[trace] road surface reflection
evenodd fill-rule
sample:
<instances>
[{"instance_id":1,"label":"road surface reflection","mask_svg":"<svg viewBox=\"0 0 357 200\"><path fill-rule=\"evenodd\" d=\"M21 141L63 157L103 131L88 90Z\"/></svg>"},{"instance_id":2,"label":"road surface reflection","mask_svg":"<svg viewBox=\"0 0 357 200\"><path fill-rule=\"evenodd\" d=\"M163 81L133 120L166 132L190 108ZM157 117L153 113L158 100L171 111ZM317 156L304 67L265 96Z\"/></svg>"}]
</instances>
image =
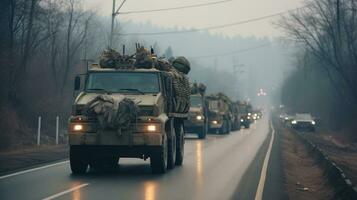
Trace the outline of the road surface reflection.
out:
<instances>
[{"instance_id":1,"label":"road surface reflection","mask_svg":"<svg viewBox=\"0 0 357 200\"><path fill-rule=\"evenodd\" d=\"M144 198L146 200L155 200L157 195L156 196L157 192L157 183L156 183L152 181L149 181L144 183L144 192L145 190L144 195L145 195Z\"/></svg>"}]
</instances>

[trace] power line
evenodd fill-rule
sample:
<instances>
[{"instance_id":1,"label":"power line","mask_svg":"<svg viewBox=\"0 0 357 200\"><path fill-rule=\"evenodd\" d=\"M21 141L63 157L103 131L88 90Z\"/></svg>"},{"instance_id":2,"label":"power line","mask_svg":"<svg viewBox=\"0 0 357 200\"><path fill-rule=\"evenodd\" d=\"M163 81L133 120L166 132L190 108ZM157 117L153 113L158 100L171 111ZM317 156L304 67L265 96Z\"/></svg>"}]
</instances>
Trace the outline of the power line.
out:
<instances>
[{"instance_id":1,"label":"power line","mask_svg":"<svg viewBox=\"0 0 357 200\"><path fill-rule=\"evenodd\" d=\"M243 49L235 50L236 51L227 52L219 54L215 54L199 56L193 57L189 57L189 59L197 59L213 57L217 57L226 56L234 54L246 52L248 51L257 49L269 46L272 44L270 43L266 43L261 45L256 46Z\"/></svg>"},{"instance_id":2,"label":"power line","mask_svg":"<svg viewBox=\"0 0 357 200\"><path fill-rule=\"evenodd\" d=\"M176 34L184 33L197 32L207 30L219 29L222 28L239 25L246 24L252 22L258 21L282 15L305 7L307 6L305 6L285 11L272 14L264 16L236 22L222 25L213 26L197 29L186 30L180 31L176 31L156 32L151 32L141 33L137 32L120 34L118 34L124 36L135 35L140 35L144 36L146 35L148 36L153 35L157 35Z\"/></svg>"},{"instance_id":3,"label":"power line","mask_svg":"<svg viewBox=\"0 0 357 200\"><path fill-rule=\"evenodd\" d=\"M175 10L191 8L200 7L208 6L218 4L226 3L234 0L221 0L223 1L219 1L204 3L199 4L184 6L177 7L165 8L158 9L140 10L134 11L118 12L118 14L133 14L142 13L155 12L166 11Z\"/></svg>"}]
</instances>

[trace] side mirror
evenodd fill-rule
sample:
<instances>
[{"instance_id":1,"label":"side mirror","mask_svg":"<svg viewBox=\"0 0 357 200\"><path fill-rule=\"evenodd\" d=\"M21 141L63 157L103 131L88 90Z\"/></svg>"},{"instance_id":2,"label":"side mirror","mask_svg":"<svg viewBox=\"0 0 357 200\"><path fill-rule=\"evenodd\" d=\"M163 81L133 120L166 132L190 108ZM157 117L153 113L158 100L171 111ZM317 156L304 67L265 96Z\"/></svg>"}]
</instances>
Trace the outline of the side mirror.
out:
<instances>
[{"instance_id":1,"label":"side mirror","mask_svg":"<svg viewBox=\"0 0 357 200\"><path fill-rule=\"evenodd\" d=\"M76 91L80 90L81 80L82 79L78 76L76 76L74 80L74 91Z\"/></svg>"}]
</instances>

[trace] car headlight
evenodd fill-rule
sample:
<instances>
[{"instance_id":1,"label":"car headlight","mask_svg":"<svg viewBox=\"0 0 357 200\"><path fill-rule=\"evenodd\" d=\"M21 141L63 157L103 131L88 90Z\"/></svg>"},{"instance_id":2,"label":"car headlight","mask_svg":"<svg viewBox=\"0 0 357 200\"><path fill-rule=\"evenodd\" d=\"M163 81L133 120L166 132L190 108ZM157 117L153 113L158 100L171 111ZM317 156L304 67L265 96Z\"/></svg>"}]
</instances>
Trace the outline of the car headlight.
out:
<instances>
[{"instance_id":1,"label":"car headlight","mask_svg":"<svg viewBox=\"0 0 357 200\"><path fill-rule=\"evenodd\" d=\"M294 120L290 123L295 124L297 124L297 122L298 121Z\"/></svg>"},{"instance_id":2,"label":"car headlight","mask_svg":"<svg viewBox=\"0 0 357 200\"><path fill-rule=\"evenodd\" d=\"M244 119L239 120L242 122L244 122Z\"/></svg>"},{"instance_id":3,"label":"car headlight","mask_svg":"<svg viewBox=\"0 0 357 200\"><path fill-rule=\"evenodd\" d=\"M202 120L204 118L200 115L199 115L197 116L196 117L197 120Z\"/></svg>"},{"instance_id":4,"label":"car headlight","mask_svg":"<svg viewBox=\"0 0 357 200\"><path fill-rule=\"evenodd\" d=\"M287 120L290 118L286 117L283 119Z\"/></svg>"},{"instance_id":5,"label":"car headlight","mask_svg":"<svg viewBox=\"0 0 357 200\"><path fill-rule=\"evenodd\" d=\"M248 116L252 115L250 114L252 113L248 113Z\"/></svg>"},{"instance_id":6,"label":"car headlight","mask_svg":"<svg viewBox=\"0 0 357 200\"><path fill-rule=\"evenodd\" d=\"M218 124L218 121L214 120L211 122L214 124Z\"/></svg>"},{"instance_id":7,"label":"car headlight","mask_svg":"<svg viewBox=\"0 0 357 200\"><path fill-rule=\"evenodd\" d=\"M311 122L313 126L314 125L317 123L314 121Z\"/></svg>"},{"instance_id":8,"label":"car headlight","mask_svg":"<svg viewBox=\"0 0 357 200\"><path fill-rule=\"evenodd\" d=\"M248 116L247 119L250 119L250 116Z\"/></svg>"},{"instance_id":9,"label":"car headlight","mask_svg":"<svg viewBox=\"0 0 357 200\"><path fill-rule=\"evenodd\" d=\"M96 132L97 130L96 126L95 124L83 123L70 123L69 127L69 131L72 132Z\"/></svg>"}]
</instances>

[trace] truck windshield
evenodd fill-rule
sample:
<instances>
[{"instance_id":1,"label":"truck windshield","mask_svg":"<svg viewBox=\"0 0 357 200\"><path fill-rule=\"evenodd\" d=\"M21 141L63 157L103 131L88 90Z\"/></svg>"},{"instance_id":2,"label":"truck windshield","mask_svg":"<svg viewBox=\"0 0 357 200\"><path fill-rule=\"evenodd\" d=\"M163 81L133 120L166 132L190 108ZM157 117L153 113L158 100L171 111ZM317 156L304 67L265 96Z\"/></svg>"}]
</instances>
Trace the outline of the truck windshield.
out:
<instances>
[{"instance_id":1,"label":"truck windshield","mask_svg":"<svg viewBox=\"0 0 357 200\"><path fill-rule=\"evenodd\" d=\"M202 105L202 100L200 96L190 96L190 106L193 107L201 107Z\"/></svg>"},{"instance_id":2,"label":"truck windshield","mask_svg":"<svg viewBox=\"0 0 357 200\"><path fill-rule=\"evenodd\" d=\"M88 75L88 78L85 89L87 92L94 91L103 91L116 93L157 93L160 91L158 75L155 73L128 72L127 72L93 72Z\"/></svg>"}]
</instances>

